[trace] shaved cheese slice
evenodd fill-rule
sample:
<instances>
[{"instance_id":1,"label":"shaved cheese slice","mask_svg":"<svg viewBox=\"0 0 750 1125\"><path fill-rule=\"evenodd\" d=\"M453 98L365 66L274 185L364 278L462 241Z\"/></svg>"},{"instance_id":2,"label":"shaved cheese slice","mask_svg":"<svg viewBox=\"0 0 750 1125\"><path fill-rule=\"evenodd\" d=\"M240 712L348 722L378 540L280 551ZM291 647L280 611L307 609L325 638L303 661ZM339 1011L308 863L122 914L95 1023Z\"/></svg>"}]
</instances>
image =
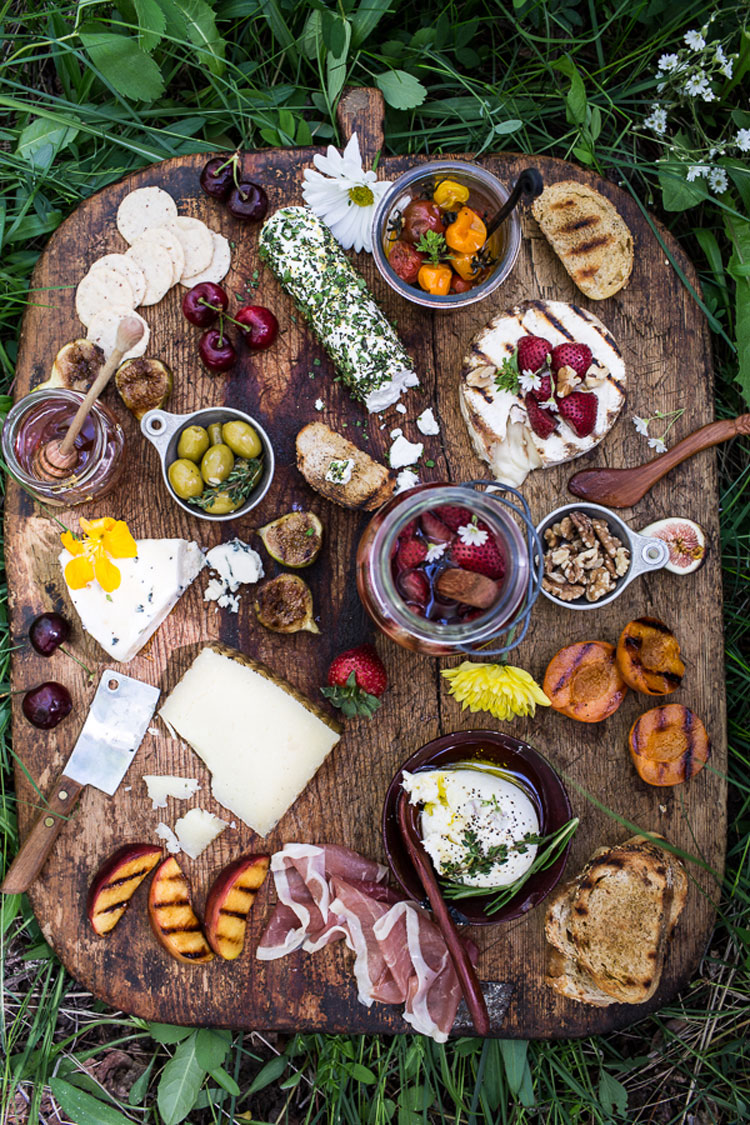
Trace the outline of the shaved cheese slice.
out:
<instances>
[{"instance_id":1,"label":"shaved cheese slice","mask_svg":"<svg viewBox=\"0 0 750 1125\"><path fill-rule=\"evenodd\" d=\"M179 854L181 850L181 846L177 837L171 828L162 821L157 826L155 831L158 838L164 840L167 851L171 854Z\"/></svg>"},{"instance_id":2,"label":"shaved cheese slice","mask_svg":"<svg viewBox=\"0 0 750 1125\"><path fill-rule=\"evenodd\" d=\"M167 808L167 798L172 797L176 799L188 799L202 788L196 778L187 778L171 775L143 775L143 780L146 785L148 796L152 801L152 809Z\"/></svg>"},{"instance_id":3,"label":"shaved cheese slice","mask_svg":"<svg viewBox=\"0 0 750 1125\"><path fill-rule=\"evenodd\" d=\"M262 836L268 834L301 793L340 738L340 727L327 714L264 666L222 645L204 648L166 700L159 713L197 753L212 773L212 794L217 801Z\"/></svg>"},{"instance_id":4,"label":"shaved cheese slice","mask_svg":"<svg viewBox=\"0 0 750 1125\"><path fill-rule=\"evenodd\" d=\"M175 823L175 834L180 847L187 855L194 859L198 857L228 826L226 821L201 808L193 808Z\"/></svg>"}]
</instances>

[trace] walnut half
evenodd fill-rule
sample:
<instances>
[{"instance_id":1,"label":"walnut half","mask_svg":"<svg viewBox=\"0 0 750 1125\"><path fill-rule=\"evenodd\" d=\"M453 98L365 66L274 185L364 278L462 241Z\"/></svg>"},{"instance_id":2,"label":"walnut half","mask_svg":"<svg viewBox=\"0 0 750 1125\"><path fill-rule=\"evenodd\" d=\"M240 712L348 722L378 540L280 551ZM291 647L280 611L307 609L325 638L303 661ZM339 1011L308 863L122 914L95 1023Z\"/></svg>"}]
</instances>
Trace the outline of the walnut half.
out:
<instances>
[{"instance_id":1,"label":"walnut half","mask_svg":"<svg viewBox=\"0 0 750 1125\"><path fill-rule=\"evenodd\" d=\"M571 602L583 597L592 604L616 589L618 579L626 574L630 565L630 551L611 530L606 520L590 518L585 512L575 510L544 532L545 544L543 589L562 602Z\"/></svg>"}]
</instances>

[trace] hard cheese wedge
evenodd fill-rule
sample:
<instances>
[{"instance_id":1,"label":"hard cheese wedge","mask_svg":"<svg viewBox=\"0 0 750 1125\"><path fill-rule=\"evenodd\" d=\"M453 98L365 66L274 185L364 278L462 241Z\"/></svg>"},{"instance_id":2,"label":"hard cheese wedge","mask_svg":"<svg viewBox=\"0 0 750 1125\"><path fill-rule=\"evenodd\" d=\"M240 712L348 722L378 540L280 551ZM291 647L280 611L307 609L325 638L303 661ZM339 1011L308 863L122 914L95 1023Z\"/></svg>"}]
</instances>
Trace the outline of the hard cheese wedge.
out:
<instances>
[{"instance_id":1,"label":"hard cheese wedge","mask_svg":"<svg viewBox=\"0 0 750 1125\"><path fill-rule=\"evenodd\" d=\"M79 617L84 631L90 634L113 659L127 663L139 652L170 612L204 565L204 556L198 544L182 539L137 539L138 555L134 558L115 560L121 575L121 585L109 595L94 581L79 590L67 589ZM63 570L72 557L65 549L58 557Z\"/></svg>"},{"instance_id":2,"label":"hard cheese wedge","mask_svg":"<svg viewBox=\"0 0 750 1125\"><path fill-rule=\"evenodd\" d=\"M217 645L204 648L160 709L161 718L190 744L211 772L213 798L264 837L292 805L340 738L340 726L272 671L236 651Z\"/></svg>"}]
</instances>

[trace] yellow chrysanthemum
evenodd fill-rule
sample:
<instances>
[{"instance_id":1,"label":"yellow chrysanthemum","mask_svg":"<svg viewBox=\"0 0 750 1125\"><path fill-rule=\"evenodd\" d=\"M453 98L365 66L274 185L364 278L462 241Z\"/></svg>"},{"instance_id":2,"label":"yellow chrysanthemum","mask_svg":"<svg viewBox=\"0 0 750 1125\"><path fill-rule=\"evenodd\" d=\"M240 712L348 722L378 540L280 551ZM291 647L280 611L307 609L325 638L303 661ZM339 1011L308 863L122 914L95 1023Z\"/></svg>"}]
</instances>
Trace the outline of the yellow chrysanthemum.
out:
<instances>
[{"instance_id":1,"label":"yellow chrysanthemum","mask_svg":"<svg viewBox=\"0 0 750 1125\"><path fill-rule=\"evenodd\" d=\"M471 712L486 711L499 720L506 721L515 717L534 716L537 705L550 707L550 701L530 674L521 668L508 665L465 661L455 668L443 670L442 675L449 681L451 694L462 704L462 710L468 707Z\"/></svg>"},{"instance_id":2,"label":"yellow chrysanthemum","mask_svg":"<svg viewBox=\"0 0 750 1125\"><path fill-rule=\"evenodd\" d=\"M137 545L124 521L117 521L110 517L88 520L82 517L79 522L84 538L78 539L68 529L60 535L63 546L73 557L65 567L65 580L70 589L81 589L95 579L105 592L110 593L119 587L121 580L120 570L109 560L136 557Z\"/></svg>"}]
</instances>

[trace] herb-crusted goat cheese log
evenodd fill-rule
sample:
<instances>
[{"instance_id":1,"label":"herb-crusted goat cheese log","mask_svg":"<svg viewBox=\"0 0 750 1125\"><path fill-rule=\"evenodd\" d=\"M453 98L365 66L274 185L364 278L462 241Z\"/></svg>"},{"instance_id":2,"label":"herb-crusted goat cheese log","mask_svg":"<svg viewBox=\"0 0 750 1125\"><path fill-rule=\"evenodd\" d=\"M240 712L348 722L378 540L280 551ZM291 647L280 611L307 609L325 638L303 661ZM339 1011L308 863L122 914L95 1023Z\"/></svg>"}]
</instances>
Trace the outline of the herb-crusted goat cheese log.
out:
<instances>
[{"instance_id":1,"label":"herb-crusted goat cheese log","mask_svg":"<svg viewBox=\"0 0 750 1125\"><path fill-rule=\"evenodd\" d=\"M396 402L404 390L419 383L412 361L392 327L369 293L364 280L354 269L328 228L307 207L295 206L278 209L265 223L260 233L259 252L304 316L336 366L343 381L354 397L362 401L370 412L379 411Z\"/></svg>"}]
</instances>

